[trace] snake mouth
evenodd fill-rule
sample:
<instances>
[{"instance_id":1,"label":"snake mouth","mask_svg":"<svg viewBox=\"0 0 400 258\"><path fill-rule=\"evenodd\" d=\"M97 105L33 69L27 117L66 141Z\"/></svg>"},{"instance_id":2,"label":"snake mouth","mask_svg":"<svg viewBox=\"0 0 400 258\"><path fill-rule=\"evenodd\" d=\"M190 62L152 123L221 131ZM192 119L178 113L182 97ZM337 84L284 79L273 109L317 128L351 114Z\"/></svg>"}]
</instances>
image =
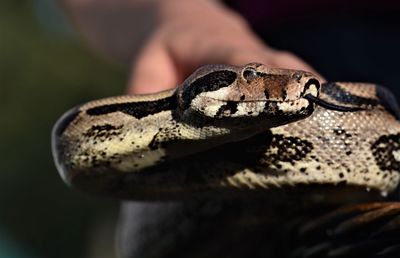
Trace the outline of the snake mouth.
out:
<instances>
[{"instance_id":1,"label":"snake mouth","mask_svg":"<svg viewBox=\"0 0 400 258\"><path fill-rule=\"evenodd\" d=\"M328 102L324 100L319 97L320 84L318 80L317 80L313 78L306 83L304 92L303 93L303 98L307 99L310 103L313 103L327 109L342 112L352 112L364 110L366 109L359 107L352 107L340 105Z\"/></svg>"},{"instance_id":2,"label":"snake mouth","mask_svg":"<svg viewBox=\"0 0 400 258\"><path fill-rule=\"evenodd\" d=\"M353 107L343 106L328 102L309 93L303 96L304 98L313 103L327 109L332 110L343 112L352 112L364 110L366 109L359 107Z\"/></svg>"},{"instance_id":3,"label":"snake mouth","mask_svg":"<svg viewBox=\"0 0 400 258\"><path fill-rule=\"evenodd\" d=\"M292 100L283 100L285 101L279 100L271 100L263 99L245 100L233 100L221 99L210 97L206 97L207 99L219 102L234 103L238 104L241 103L284 103L294 103L300 99ZM304 98L303 96L302 98Z\"/></svg>"}]
</instances>

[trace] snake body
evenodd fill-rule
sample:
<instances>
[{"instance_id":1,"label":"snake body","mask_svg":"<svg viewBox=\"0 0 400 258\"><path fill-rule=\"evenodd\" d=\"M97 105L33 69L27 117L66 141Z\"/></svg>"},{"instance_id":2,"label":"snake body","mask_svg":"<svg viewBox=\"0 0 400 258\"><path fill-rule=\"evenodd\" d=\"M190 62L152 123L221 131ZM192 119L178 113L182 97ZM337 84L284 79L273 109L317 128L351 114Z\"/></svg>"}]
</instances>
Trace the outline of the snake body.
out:
<instances>
[{"instance_id":1,"label":"snake body","mask_svg":"<svg viewBox=\"0 0 400 258\"><path fill-rule=\"evenodd\" d=\"M219 195L282 189L310 188L335 189L335 198L351 193L356 198L371 190L377 198L393 192L400 182L400 124L398 120L399 109L394 97L385 88L373 84L351 83L324 83L321 87L318 78L307 72L292 70L272 69L260 64L250 64L242 67L223 65L206 66L199 69L176 89L150 95L116 97L93 101L75 108L60 118L53 131L52 141L53 153L58 169L66 182L81 190L120 198L147 199L181 198L188 193Z\"/></svg>"}]
</instances>

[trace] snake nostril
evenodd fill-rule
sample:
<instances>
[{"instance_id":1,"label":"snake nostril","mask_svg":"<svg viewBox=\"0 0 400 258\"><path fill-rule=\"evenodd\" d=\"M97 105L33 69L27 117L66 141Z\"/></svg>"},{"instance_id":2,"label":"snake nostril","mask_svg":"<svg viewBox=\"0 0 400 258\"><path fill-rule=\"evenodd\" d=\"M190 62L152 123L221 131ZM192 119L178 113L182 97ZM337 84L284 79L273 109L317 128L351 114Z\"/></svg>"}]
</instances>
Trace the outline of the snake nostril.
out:
<instances>
[{"instance_id":1,"label":"snake nostril","mask_svg":"<svg viewBox=\"0 0 400 258\"><path fill-rule=\"evenodd\" d=\"M307 81L304 87L303 94L311 94L315 96L317 96L319 95L320 83L317 79L313 78Z\"/></svg>"},{"instance_id":2,"label":"snake nostril","mask_svg":"<svg viewBox=\"0 0 400 258\"><path fill-rule=\"evenodd\" d=\"M311 79L310 79L306 82L305 86L305 90L309 89L311 85L315 85L315 86L317 89L318 91L320 88L320 83L317 79L313 78Z\"/></svg>"}]
</instances>

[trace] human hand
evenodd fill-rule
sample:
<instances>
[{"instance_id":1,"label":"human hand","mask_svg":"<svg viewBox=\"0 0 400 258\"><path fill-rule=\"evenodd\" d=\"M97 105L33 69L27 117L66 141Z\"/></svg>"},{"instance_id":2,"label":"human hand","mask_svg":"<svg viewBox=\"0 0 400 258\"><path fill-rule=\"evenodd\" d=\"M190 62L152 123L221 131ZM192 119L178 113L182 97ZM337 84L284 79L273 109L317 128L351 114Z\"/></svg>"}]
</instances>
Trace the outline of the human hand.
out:
<instances>
[{"instance_id":1,"label":"human hand","mask_svg":"<svg viewBox=\"0 0 400 258\"><path fill-rule=\"evenodd\" d=\"M241 17L214 0L171 0L167 1L160 1L159 24L149 39L133 64L128 93L138 94L155 92L175 87L181 83L188 75L201 65L223 63L241 65L252 62L259 62L274 67L304 70L316 73L309 65L291 53L274 49L264 44L251 30Z\"/></svg>"}]
</instances>

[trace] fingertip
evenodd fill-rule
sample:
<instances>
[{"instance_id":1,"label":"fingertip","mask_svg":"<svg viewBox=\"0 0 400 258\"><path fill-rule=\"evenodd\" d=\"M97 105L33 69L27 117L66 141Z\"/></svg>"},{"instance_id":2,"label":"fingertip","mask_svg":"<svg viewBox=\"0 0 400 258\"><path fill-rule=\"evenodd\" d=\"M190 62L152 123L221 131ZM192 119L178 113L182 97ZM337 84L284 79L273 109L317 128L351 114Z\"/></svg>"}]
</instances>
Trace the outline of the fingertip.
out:
<instances>
[{"instance_id":1,"label":"fingertip","mask_svg":"<svg viewBox=\"0 0 400 258\"><path fill-rule=\"evenodd\" d=\"M281 51L275 50L271 61L273 65L279 68L282 68L300 70L307 71L312 73L318 77L323 81L326 81L325 78L310 65L294 54L290 52L286 51Z\"/></svg>"},{"instance_id":2,"label":"fingertip","mask_svg":"<svg viewBox=\"0 0 400 258\"><path fill-rule=\"evenodd\" d=\"M175 85L174 80L163 78L159 75L148 75L141 73L140 72L137 76L133 75L129 81L127 91L128 94L144 94L153 93L173 88Z\"/></svg>"}]
</instances>

